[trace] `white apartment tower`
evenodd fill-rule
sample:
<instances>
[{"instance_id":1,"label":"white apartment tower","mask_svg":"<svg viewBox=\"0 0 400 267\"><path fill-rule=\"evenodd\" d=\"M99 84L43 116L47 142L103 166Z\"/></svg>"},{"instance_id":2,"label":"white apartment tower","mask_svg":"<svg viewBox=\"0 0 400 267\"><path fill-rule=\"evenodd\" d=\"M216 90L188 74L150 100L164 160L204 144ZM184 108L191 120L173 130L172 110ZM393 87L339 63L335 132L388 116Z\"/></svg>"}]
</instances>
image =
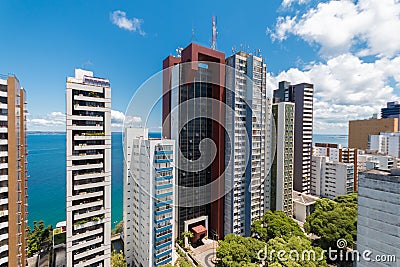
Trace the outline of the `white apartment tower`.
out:
<instances>
[{"instance_id":1,"label":"white apartment tower","mask_svg":"<svg viewBox=\"0 0 400 267\"><path fill-rule=\"evenodd\" d=\"M152 266L161 266L173 262L174 241L176 237L175 230L175 210L174 206L175 188L175 169L174 165L175 159L175 140L155 139L148 138L148 130L144 128L126 128L124 138L124 151L125 155L124 174L124 252L129 267Z\"/></svg>"},{"instance_id":2,"label":"white apartment tower","mask_svg":"<svg viewBox=\"0 0 400 267\"><path fill-rule=\"evenodd\" d=\"M265 210L269 208L269 199L265 193L268 187L266 167L266 162L270 160L270 155L266 153L266 146L270 147L270 136L265 133L270 130L266 125L270 126L269 120L271 113L271 100L266 97L266 66L262 58L243 52L239 52L226 59L227 68L226 75L226 101L227 105L226 116L226 122L228 134L233 140L226 138L226 161L231 161L231 167L226 169L226 186L233 189L225 197L225 215L224 222L225 235L231 233L248 236L251 234L251 226L254 221L260 219L263 215Z\"/></svg>"},{"instance_id":3,"label":"white apartment tower","mask_svg":"<svg viewBox=\"0 0 400 267\"><path fill-rule=\"evenodd\" d=\"M94 77L91 71L76 69L74 77L68 77L66 85L66 121L66 148L67 166L66 178L67 182L66 207L67 229L66 243L67 267L78 266L111 266L110 260L111 254L111 92L110 83L108 79Z\"/></svg>"},{"instance_id":4,"label":"white apartment tower","mask_svg":"<svg viewBox=\"0 0 400 267\"><path fill-rule=\"evenodd\" d=\"M276 148L274 155L270 174L271 184L270 186L271 210L280 210L285 212L289 216L293 216L293 188L294 166L294 129L295 107L294 103L284 102L272 104L272 113L274 120L276 130L272 131L272 140L274 140Z\"/></svg>"}]
</instances>

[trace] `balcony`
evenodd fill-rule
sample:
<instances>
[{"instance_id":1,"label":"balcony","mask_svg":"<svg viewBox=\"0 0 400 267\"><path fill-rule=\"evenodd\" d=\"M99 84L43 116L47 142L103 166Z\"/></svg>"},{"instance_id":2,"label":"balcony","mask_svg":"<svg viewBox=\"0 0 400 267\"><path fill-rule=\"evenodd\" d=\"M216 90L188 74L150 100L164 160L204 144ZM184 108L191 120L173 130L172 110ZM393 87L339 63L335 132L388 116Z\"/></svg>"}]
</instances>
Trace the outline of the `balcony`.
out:
<instances>
[{"instance_id":1,"label":"balcony","mask_svg":"<svg viewBox=\"0 0 400 267\"><path fill-rule=\"evenodd\" d=\"M103 239L102 237L98 237L94 239L93 240L87 241L86 240L78 243L78 244L72 246L72 250L77 250L82 249L82 248L91 246L95 244L100 243L104 240Z\"/></svg>"},{"instance_id":2,"label":"balcony","mask_svg":"<svg viewBox=\"0 0 400 267\"><path fill-rule=\"evenodd\" d=\"M7 145L8 144L8 140L6 139L0 139L0 145Z\"/></svg>"},{"instance_id":3,"label":"balcony","mask_svg":"<svg viewBox=\"0 0 400 267\"><path fill-rule=\"evenodd\" d=\"M0 237L0 241L2 241L8 239L8 233L4 233L6 234L1 234Z\"/></svg>"},{"instance_id":4,"label":"balcony","mask_svg":"<svg viewBox=\"0 0 400 267\"><path fill-rule=\"evenodd\" d=\"M7 186L3 187L0 187L0 193L7 193L9 191Z\"/></svg>"},{"instance_id":5,"label":"balcony","mask_svg":"<svg viewBox=\"0 0 400 267\"><path fill-rule=\"evenodd\" d=\"M173 162L173 159L155 159L155 163L168 163Z\"/></svg>"},{"instance_id":6,"label":"balcony","mask_svg":"<svg viewBox=\"0 0 400 267\"><path fill-rule=\"evenodd\" d=\"M103 126L99 125L101 124L95 125L78 125L74 124L71 126L67 126L67 129L70 130L88 131L99 131L103 130Z\"/></svg>"},{"instance_id":7,"label":"balcony","mask_svg":"<svg viewBox=\"0 0 400 267\"><path fill-rule=\"evenodd\" d=\"M8 198L2 198L4 199L0 199L0 205L8 204Z\"/></svg>"},{"instance_id":8,"label":"balcony","mask_svg":"<svg viewBox=\"0 0 400 267\"><path fill-rule=\"evenodd\" d=\"M81 190L93 188L99 187L103 187L111 184L109 183L111 182L102 181L104 182L91 183L91 182L83 184L78 185L74 185L74 190Z\"/></svg>"},{"instance_id":9,"label":"balcony","mask_svg":"<svg viewBox=\"0 0 400 267\"><path fill-rule=\"evenodd\" d=\"M95 164L91 164L75 165L71 166L71 170L74 171L79 170L94 169L103 168L103 163L99 163Z\"/></svg>"},{"instance_id":10,"label":"balcony","mask_svg":"<svg viewBox=\"0 0 400 267\"><path fill-rule=\"evenodd\" d=\"M2 229L8 227L9 225L8 221L0 223L0 229Z\"/></svg>"},{"instance_id":11,"label":"balcony","mask_svg":"<svg viewBox=\"0 0 400 267\"><path fill-rule=\"evenodd\" d=\"M0 121L7 121L8 120L8 116L6 115L0 115Z\"/></svg>"},{"instance_id":12,"label":"balcony","mask_svg":"<svg viewBox=\"0 0 400 267\"><path fill-rule=\"evenodd\" d=\"M94 173L90 173L78 174L74 176L74 180L90 179L95 178L101 178L106 176L107 175L103 172L92 172Z\"/></svg>"},{"instance_id":13,"label":"balcony","mask_svg":"<svg viewBox=\"0 0 400 267\"><path fill-rule=\"evenodd\" d=\"M81 150L96 150L110 148L110 145L87 145L83 144L85 145L74 146L74 150L78 151Z\"/></svg>"},{"instance_id":14,"label":"balcony","mask_svg":"<svg viewBox=\"0 0 400 267\"><path fill-rule=\"evenodd\" d=\"M102 134L94 135L76 135L74 136L74 140L103 140L110 139L110 136L105 136L103 132Z\"/></svg>"},{"instance_id":15,"label":"balcony","mask_svg":"<svg viewBox=\"0 0 400 267\"><path fill-rule=\"evenodd\" d=\"M88 266L100 261L103 261L106 257L106 255L99 255L89 260L79 262L79 263L74 265L75 267L79 267Z\"/></svg>"},{"instance_id":16,"label":"balcony","mask_svg":"<svg viewBox=\"0 0 400 267\"><path fill-rule=\"evenodd\" d=\"M74 230L84 229L85 228L97 225L102 224L106 222L108 222L108 220L104 219L101 219L97 220L91 221L81 224L74 225Z\"/></svg>"},{"instance_id":17,"label":"balcony","mask_svg":"<svg viewBox=\"0 0 400 267\"><path fill-rule=\"evenodd\" d=\"M4 181L8 180L8 175L0 175L0 181Z\"/></svg>"},{"instance_id":18,"label":"balcony","mask_svg":"<svg viewBox=\"0 0 400 267\"><path fill-rule=\"evenodd\" d=\"M74 95L74 100L86 101L91 102L110 102L110 99L107 99L99 97L95 97L79 95Z\"/></svg>"},{"instance_id":19,"label":"balcony","mask_svg":"<svg viewBox=\"0 0 400 267\"><path fill-rule=\"evenodd\" d=\"M8 250L8 245L2 245L0 248L0 253L4 252Z\"/></svg>"},{"instance_id":20,"label":"balcony","mask_svg":"<svg viewBox=\"0 0 400 267\"><path fill-rule=\"evenodd\" d=\"M8 256L6 257L0 258L0 265L8 263ZM8 250L8 245L7 248Z\"/></svg>"},{"instance_id":21,"label":"balcony","mask_svg":"<svg viewBox=\"0 0 400 267\"><path fill-rule=\"evenodd\" d=\"M87 199L85 198L99 197L103 196L103 191L100 191L91 193L82 192L81 194L77 195L75 195L71 197L72 201L76 200Z\"/></svg>"},{"instance_id":22,"label":"balcony","mask_svg":"<svg viewBox=\"0 0 400 267\"><path fill-rule=\"evenodd\" d=\"M103 200L99 200L97 201L85 203L78 205L73 205L71 208L72 211L84 209L98 206L103 206Z\"/></svg>"},{"instance_id":23,"label":"balcony","mask_svg":"<svg viewBox=\"0 0 400 267\"><path fill-rule=\"evenodd\" d=\"M103 93L103 87L95 86L94 85L82 84L70 82L67 82L67 89L70 89L84 91L92 92L90 91L101 93Z\"/></svg>"},{"instance_id":24,"label":"balcony","mask_svg":"<svg viewBox=\"0 0 400 267\"><path fill-rule=\"evenodd\" d=\"M103 107L99 106L88 106L74 105L74 110L88 111L92 111L105 112L110 111L110 108Z\"/></svg>"},{"instance_id":25,"label":"balcony","mask_svg":"<svg viewBox=\"0 0 400 267\"><path fill-rule=\"evenodd\" d=\"M90 255L95 254L102 251L106 249L106 247L105 246L102 246L98 247L94 249L89 249L81 253L77 254L74 255L74 259L77 260L84 258Z\"/></svg>"},{"instance_id":26,"label":"balcony","mask_svg":"<svg viewBox=\"0 0 400 267\"><path fill-rule=\"evenodd\" d=\"M100 121L102 122L104 118L103 116L95 116L79 115L70 115L72 116L68 116L68 119L74 120L91 121Z\"/></svg>"},{"instance_id":27,"label":"balcony","mask_svg":"<svg viewBox=\"0 0 400 267\"><path fill-rule=\"evenodd\" d=\"M74 220L78 220L89 217L92 217L105 214L106 211L103 207L102 209L94 211L84 212L85 213L75 214L74 216Z\"/></svg>"},{"instance_id":28,"label":"balcony","mask_svg":"<svg viewBox=\"0 0 400 267\"><path fill-rule=\"evenodd\" d=\"M7 133L8 132L8 128L6 127L0 127L0 133Z\"/></svg>"},{"instance_id":29,"label":"balcony","mask_svg":"<svg viewBox=\"0 0 400 267\"><path fill-rule=\"evenodd\" d=\"M80 153L79 155L71 156L71 160L80 160L97 159L102 159L104 155L101 153L96 154L92 154Z\"/></svg>"},{"instance_id":30,"label":"balcony","mask_svg":"<svg viewBox=\"0 0 400 267\"><path fill-rule=\"evenodd\" d=\"M158 155L168 155L173 154L173 151L171 150L167 150L163 151L155 151L155 154Z\"/></svg>"},{"instance_id":31,"label":"balcony","mask_svg":"<svg viewBox=\"0 0 400 267\"><path fill-rule=\"evenodd\" d=\"M85 233L76 234L71 237L71 240L74 241L96 235L103 233L103 231L104 231L102 227L99 228L94 230L83 232Z\"/></svg>"}]
</instances>

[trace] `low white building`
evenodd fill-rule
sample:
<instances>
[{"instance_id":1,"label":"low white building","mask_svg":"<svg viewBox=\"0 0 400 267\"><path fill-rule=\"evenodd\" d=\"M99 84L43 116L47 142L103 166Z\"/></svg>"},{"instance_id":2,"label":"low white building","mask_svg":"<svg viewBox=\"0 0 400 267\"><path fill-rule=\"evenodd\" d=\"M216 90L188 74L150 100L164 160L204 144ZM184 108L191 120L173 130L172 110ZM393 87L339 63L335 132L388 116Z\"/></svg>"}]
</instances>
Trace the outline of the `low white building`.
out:
<instances>
[{"instance_id":1,"label":"low white building","mask_svg":"<svg viewBox=\"0 0 400 267\"><path fill-rule=\"evenodd\" d=\"M293 218L296 220L304 223L306 221L306 217L310 215L313 212L316 201L319 199L318 197L303 193L295 191L293 191Z\"/></svg>"},{"instance_id":2,"label":"low white building","mask_svg":"<svg viewBox=\"0 0 400 267\"><path fill-rule=\"evenodd\" d=\"M345 195L354 192L354 164L350 163L332 162L329 157L323 156L313 156L312 159L311 186L311 194L317 196L324 197L332 199L338 196Z\"/></svg>"}]
</instances>

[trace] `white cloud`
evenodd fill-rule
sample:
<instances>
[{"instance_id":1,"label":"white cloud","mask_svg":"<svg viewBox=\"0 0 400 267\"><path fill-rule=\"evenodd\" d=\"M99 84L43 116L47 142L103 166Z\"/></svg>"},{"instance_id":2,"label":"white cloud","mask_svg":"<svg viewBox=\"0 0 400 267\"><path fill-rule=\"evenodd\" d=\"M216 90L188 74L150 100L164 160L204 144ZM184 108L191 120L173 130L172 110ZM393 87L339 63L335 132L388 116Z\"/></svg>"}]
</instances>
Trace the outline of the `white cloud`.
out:
<instances>
[{"instance_id":1,"label":"white cloud","mask_svg":"<svg viewBox=\"0 0 400 267\"><path fill-rule=\"evenodd\" d=\"M385 58L376 60L375 62L368 63L351 54L345 54L331 58L325 63L317 63L302 70L296 68L292 68L277 75L268 74L267 83L268 88L276 88L279 81L286 80L294 84L304 82L314 83L314 129L316 133L346 133L348 120L369 118L374 113L379 113L381 107L385 106L387 101L395 100L398 98L394 93L394 89L389 82L392 80L399 85L400 83L400 56L392 59Z\"/></svg>"},{"instance_id":2,"label":"white cloud","mask_svg":"<svg viewBox=\"0 0 400 267\"><path fill-rule=\"evenodd\" d=\"M110 19L112 23L123 29L134 32L138 32L141 35L145 35L145 33L141 28L142 25L144 21L143 20L138 18L134 18L130 19L126 17L126 12L120 10L116 10L110 14Z\"/></svg>"},{"instance_id":3,"label":"white cloud","mask_svg":"<svg viewBox=\"0 0 400 267\"><path fill-rule=\"evenodd\" d=\"M28 114L27 121L27 129L31 131L65 131L65 114L61 112L52 112L43 116L38 116L32 117Z\"/></svg>"},{"instance_id":4,"label":"white cloud","mask_svg":"<svg viewBox=\"0 0 400 267\"><path fill-rule=\"evenodd\" d=\"M319 3L316 7L309 10L302 14L297 14L294 16L278 17L274 31L269 30L268 32L273 40L283 41L290 35L298 36L311 44L316 44L321 46L321 54L331 56L338 55L350 51L354 51L360 56L376 55L380 57L391 57L396 55L400 50L400 34L398 34L400 27L400 4L398 0L361 0L357 1L344 0L340 1L331 1L324 3ZM294 1L284 0L282 4L289 4Z\"/></svg>"},{"instance_id":5,"label":"white cloud","mask_svg":"<svg viewBox=\"0 0 400 267\"><path fill-rule=\"evenodd\" d=\"M292 6L292 4L296 3L300 4L304 4L310 1L308 0L283 0L282 3L282 7L288 7Z\"/></svg>"}]
</instances>

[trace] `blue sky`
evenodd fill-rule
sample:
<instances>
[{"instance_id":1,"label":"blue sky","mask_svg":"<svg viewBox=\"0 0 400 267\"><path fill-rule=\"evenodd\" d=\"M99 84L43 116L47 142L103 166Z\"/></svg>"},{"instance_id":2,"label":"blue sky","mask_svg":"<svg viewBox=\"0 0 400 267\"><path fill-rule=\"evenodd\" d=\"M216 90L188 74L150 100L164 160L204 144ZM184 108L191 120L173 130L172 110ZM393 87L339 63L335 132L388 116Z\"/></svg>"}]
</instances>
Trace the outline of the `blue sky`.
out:
<instances>
[{"instance_id":1,"label":"blue sky","mask_svg":"<svg viewBox=\"0 0 400 267\"><path fill-rule=\"evenodd\" d=\"M203 1L199 4L188 4L181 1L161 1L157 4L144 1L86 1L33 1L11 1L1 0L0 5L0 32L3 38L0 44L0 74L14 73L28 92L30 130L63 130L63 114L65 110L65 81L67 76L72 76L75 68L84 68L94 71L95 75L108 78L112 85L113 118L116 126L122 119L130 98L138 87L153 74L161 70L162 60L169 55L174 55L178 46L185 46L192 41L209 46L211 39L211 15L217 16L218 37L217 48L230 56L233 45L238 50L242 47L250 52L260 48L270 73L268 79L269 90L274 89L278 80L287 79L293 82L314 82L316 90L316 116L315 133L345 133L348 119L368 117L388 100L397 99L396 94L400 80L400 74L397 70L400 64L399 52L400 42L397 37L386 38L392 35L387 29L388 25L400 24L398 0L373 1L329 1L295 0L248 1L236 4L229 1ZM126 20L119 27L112 18L113 12ZM372 19L376 25L376 31L366 29ZM383 37L394 45L389 46L382 41ZM156 128L159 122L155 121L150 126ZM351 21L358 16L357 22ZM371 6L371 2L380 7Z\"/></svg>"}]
</instances>

